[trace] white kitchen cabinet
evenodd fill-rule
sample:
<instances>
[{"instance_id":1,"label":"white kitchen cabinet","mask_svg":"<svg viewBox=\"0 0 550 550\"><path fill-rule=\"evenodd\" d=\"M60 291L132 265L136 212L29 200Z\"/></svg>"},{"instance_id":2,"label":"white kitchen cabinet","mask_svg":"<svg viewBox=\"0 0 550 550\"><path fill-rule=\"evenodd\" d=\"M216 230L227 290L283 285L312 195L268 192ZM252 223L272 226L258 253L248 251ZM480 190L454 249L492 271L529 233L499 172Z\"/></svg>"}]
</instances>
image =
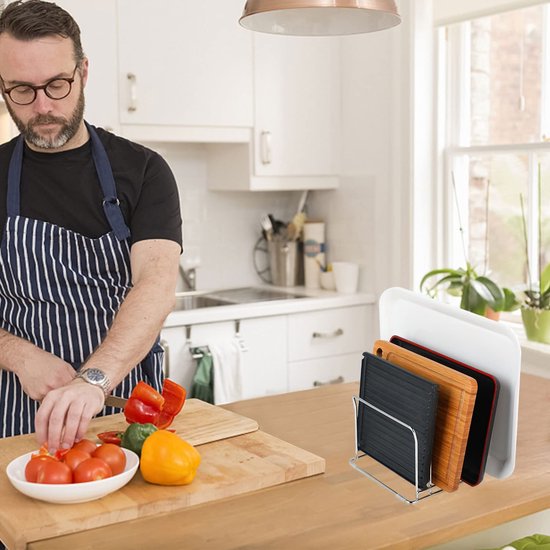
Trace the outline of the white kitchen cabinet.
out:
<instances>
[{"instance_id":1,"label":"white kitchen cabinet","mask_svg":"<svg viewBox=\"0 0 550 550\"><path fill-rule=\"evenodd\" d=\"M255 174L259 176L335 176L339 168L338 158L340 140L339 41L331 38L282 36L256 33L254 37L255 132L254 147L254 162Z\"/></svg>"},{"instance_id":2,"label":"white kitchen cabinet","mask_svg":"<svg viewBox=\"0 0 550 550\"><path fill-rule=\"evenodd\" d=\"M161 342L165 350L165 374L190 391L197 363L191 356L190 347L205 346L215 343L220 344L228 342L238 336L243 348L242 359L242 399L287 392L287 358L286 335L287 317L283 315L248 319L240 321L227 321L192 325L189 334L187 326L164 328L161 333ZM187 340L189 336L191 345Z\"/></svg>"},{"instance_id":3,"label":"white kitchen cabinet","mask_svg":"<svg viewBox=\"0 0 550 550\"><path fill-rule=\"evenodd\" d=\"M93 125L105 128L110 131L118 132L119 128L118 107L118 86L116 4L111 0L95 0L91 2L86 2L82 0L56 0L57 4L69 12L76 20L81 30L81 40L85 54L89 61L89 76L85 91L85 119Z\"/></svg>"},{"instance_id":4,"label":"white kitchen cabinet","mask_svg":"<svg viewBox=\"0 0 550 550\"><path fill-rule=\"evenodd\" d=\"M360 379L362 353L372 345L372 336L369 306L353 306L289 315L288 328L289 353L288 357L289 387L290 391L307 389L326 384L356 381Z\"/></svg>"},{"instance_id":5,"label":"white kitchen cabinet","mask_svg":"<svg viewBox=\"0 0 550 550\"><path fill-rule=\"evenodd\" d=\"M220 145L209 146L208 185L211 190L274 190L325 189L338 187L340 148L340 127L341 111L339 38L299 37L270 35L254 33L254 124L253 137L250 144Z\"/></svg>"},{"instance_id":6,"label":"white kitchen cabinet","mask_svg":"<svg viewBox=\"0 0 550 550\"><path fill-rule=\"evenodd\" d=\"M253 121L252 68L252 35L237 24L243 7L242 0L166 0L154 5L148 0L117 0L118 12L119 58L120 116L124 134L131 138L172 141L248 140Z\"/></svg>"},{"instance_id":7,"label":"white kitchen cabinet","mask_svg":"<svg viewBox=\"0 0 550 550\"><path fill-rule=\"evenodd\" d=\"M357 351L352 353L303 361L290 362L288 375L289 381L289 391L298 391L326 385L344 383L355 381L360 379L362 352Z\"/></svg>"},{"instance_id":8,"label":"white kitchen cabinet","mask_svg":"<svg viewBox=\"0 0 550 550\"><path fill-rule=\"evenodd\" d=\"M247 351L243 353L243 399L288 392L287 366L287 340L286 336L287 324L287 316L282 315L241 320L240 334Z\"/></svg>"}]
</instances>

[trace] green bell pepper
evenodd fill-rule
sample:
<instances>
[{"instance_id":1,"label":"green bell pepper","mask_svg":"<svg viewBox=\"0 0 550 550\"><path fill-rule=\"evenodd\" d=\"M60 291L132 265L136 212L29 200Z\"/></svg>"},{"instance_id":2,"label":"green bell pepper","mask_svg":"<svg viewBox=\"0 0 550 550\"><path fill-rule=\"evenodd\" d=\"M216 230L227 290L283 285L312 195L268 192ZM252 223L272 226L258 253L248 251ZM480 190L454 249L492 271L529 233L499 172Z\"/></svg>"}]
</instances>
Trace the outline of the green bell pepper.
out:
<instances>
[{"instance_id":1,"label":"green bell pepper","mask_svg":"<svg viewBox=\"0 0 550 550\"><path fill-rule=\"evenodd\" d=\"M150 435L158 429L153 423L146 423L142 424L138 423L133 423L128 426L122 437L121 446L134 452L139 456L141 456L141 452L144 441Z\"/></svg>"}]
</instances>

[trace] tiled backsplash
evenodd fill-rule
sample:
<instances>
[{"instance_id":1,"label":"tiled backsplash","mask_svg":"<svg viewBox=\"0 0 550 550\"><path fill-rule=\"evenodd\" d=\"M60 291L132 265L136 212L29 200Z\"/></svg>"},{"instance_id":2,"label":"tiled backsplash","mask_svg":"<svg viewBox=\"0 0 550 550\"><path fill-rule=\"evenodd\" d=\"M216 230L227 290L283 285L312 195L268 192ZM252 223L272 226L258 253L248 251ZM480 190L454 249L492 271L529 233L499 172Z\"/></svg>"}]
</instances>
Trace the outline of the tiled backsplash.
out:
<instances>
[{"instance_id":1,"label":"tiled backsplash","mask_svg":"<svg viewBox=\"0 0 550 550\"><path fill-rule=\"evenodd\" d=\"M271 213L277 218L287 222L292 218L300 197L300 192L227 192L209 191L207 184L206 144L146 143L146 145L160 153L167 161L173 170L179 187L182 216L184 220L184 252L181 265L199 255L201 264L197 269L197 288L227 288L260 284L261 280L256 273L253 264L253 248L261 234L260 219L263 214Z\"/></svg>"}]
</instances>

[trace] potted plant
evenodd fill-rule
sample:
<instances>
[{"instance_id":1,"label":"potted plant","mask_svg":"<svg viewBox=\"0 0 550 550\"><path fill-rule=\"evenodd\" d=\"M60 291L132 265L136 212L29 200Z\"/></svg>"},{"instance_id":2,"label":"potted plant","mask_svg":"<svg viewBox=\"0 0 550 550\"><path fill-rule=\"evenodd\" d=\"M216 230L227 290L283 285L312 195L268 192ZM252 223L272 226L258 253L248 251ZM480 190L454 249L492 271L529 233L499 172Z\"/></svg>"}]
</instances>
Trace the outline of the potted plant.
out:
<instances>
[{"instance_id":1,"label":"potted plant","mask_svg":"<svg viewBox=\"0 0 550 550\"><path fill-rule=\"evenodd\" d=\"M464 239L464 235L457 196L454 173L451 171L452 181L452 186L459 219L459 228L465 260L466 268L453 269L449 268L434 269L425 274L420 283L420 290L435 298L440 289L452 296L460 297L460 307L471 312L493 319L498 320L501 311L512 311L519 308L520 304L512 290L501 287L495 282L484 274L479 275L468 259ZM486 211L488 211L489 199L489 190L487 190Z\"/></svg>"},{"instance_id":2,"label":"potted plant","mask_svg":"<svg viewBox=\"0 0 550 550\"><path fill-rule=\"evenodd\" d=\"M501 311L512 311L521 306L514 293L510 289L501 287L486 275L479 275L470 263L466 261L466 268L460 268L456 269L448 268L435 269L425 274L420 283L420 289L432 297L436 296L438 292L442 290L452 296L460 297L460 308L497 320Z\"/></svg>"},{"instance_id":3,"label":"potted plant","mask_svg":"<svg viewBox=\"0 0 550 550\"><path fill-rule=\"evenodd\" d=\"M528 340L550 344L550 264L548 264L540 274L539 284L531 285L527 289L523 291L524 296L521 306L521 313L526 335Z\"/></svg>"},{"instance_id":4,"label":"potted plant","mask_svg":"<svg viewBox=\"0 0 550 550\"><path fill-rule=\"evenodd\" d=\"M538 262L539 266L538 281L532 281L528 250L527 231L524 208L523 195L520 196L524 239L526 250L528 284L527 288L523 291L521 307L521 312L524 329L528 340L550 344L550 263L542 269L542 227L541 204L540 198L541 192L541 185L540 164L539 167L538 192L539 195L538 206L538 227L539 241Z\"/></svg>"}]
</instances>

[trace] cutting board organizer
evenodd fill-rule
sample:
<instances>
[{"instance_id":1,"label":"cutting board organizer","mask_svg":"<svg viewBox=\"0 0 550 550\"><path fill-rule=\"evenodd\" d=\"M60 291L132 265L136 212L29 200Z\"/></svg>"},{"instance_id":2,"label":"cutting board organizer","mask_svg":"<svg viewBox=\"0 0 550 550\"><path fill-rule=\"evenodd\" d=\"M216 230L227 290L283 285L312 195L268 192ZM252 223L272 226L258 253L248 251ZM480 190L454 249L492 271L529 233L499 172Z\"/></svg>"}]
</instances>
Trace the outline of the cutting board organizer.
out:
<instances>
[{"instance_id":1,"label":"cutting board organizer","mask_svg":"<svg viewBox=\"0 0 550 550\"><path fill-rule=\"evenodd\" d=\"M497 478L507 478L513 473L515 465L520 378L521 350L517 337L505 323L493 321L451 305L440 302L424 295L401 288L389 288L381 295L379 303L380 317L380 338L389 341L394 334L492 375L500 381L500 393L497 405L485 473Z\"/></svg>"},{"instance_id":2,"label":"cutting board organizer","mask_svg":"<svg viewBox=\"0 0 550 550\"><path fill-rule=\"evenodd\" d=\"M508 477L514 470L515 460L521 352L517 338L508 327L458 308L401 288L391 288L383 293L380 300L380 339L374 345L373 354L397 367L437 384L439 392L435 434L432 452L431 476L427 487L420 487L418 482L419 460L418 438L413 427L391 414L388 407L378 408L363 395L354 396L356 441L356 452L349 464L405 502L414 503L441 490L451 492L457 489L460 482L478 386L474 378L389 342L393 335L404 338L470 365L498 379L502 396L497 402L491 439L487 439L488 451L486 472L494 477L501 478ZM403 490L392 487L392 483L373 473L372 464L365 466L364 460L367 454L374 458L374 453L364 453L364 446L359 445L361 438L368 438L369 434L358 433L361 427L360 412L365 406L375 410L374 415L405 427L410 431L415 443L411 452L415 454L417 476L414 497L405 497ZM398 383L389 379L388 386ZM391 445L385 444L381 446L391 449Z\"/></svg>"},{"instance_id":3,"label":"cutting board organizer","mask_svg":"<svg viewBox=\"0 0 550 550\"><path fill-rule=\"evenodd\" d=\"M10 549L23 549L30 542L87 530L103 526L185 509L193 506L266 488L323 473L325 469L325 459L259 430L257 421L196 399L189 399L172 426L181 437L198 447L202 460L196 477L192 484L185 486L157 486L144 481L139 470L129 484L118 491L99 500L80 504L62 505L51 504L26 497L13 488L5 474L0 475L0 492L2 499L0 510L0 538ZM0 439L0 468L4 473L8 463L15 457L36 449L34 434ZM87 436L93 440L101 431L125 429L127 425L122 414L93 419Z\"/></svg>"},{"instance_id":4,"label":"cutting board organizer","mask_svg":"<svg viewBox=\"0 0 550 550\"><path fill-rule=\"evenodd\" d=\"M477 392L477 383L473 378L452 370L429 359L423 357L385 341L380 340L374 343L373 353L406 370L438 384L439 388L439 394L432 457L432 480L434 484L446 491L451 492L457 490L459 485L475 400Z\"/></svg>"}]
</instances>

